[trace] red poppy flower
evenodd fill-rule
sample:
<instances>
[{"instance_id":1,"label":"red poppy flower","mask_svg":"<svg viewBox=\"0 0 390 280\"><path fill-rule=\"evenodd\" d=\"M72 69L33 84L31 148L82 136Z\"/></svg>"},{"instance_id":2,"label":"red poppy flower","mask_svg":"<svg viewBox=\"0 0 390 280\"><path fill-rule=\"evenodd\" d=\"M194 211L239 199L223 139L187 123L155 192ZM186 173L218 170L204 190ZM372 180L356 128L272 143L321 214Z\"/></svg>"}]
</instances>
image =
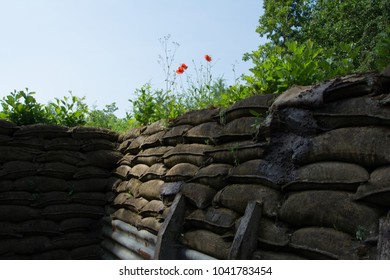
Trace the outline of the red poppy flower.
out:
<instances>
[{"instance_id":1,"label":"red poppy flower","mask_svg":"<svg viewBox=\"0 0 390 280\"><path fill-rule=\"evenodd\" d=\"M179 66L177 70L176 71L177 74L183 74L185 70L182 66Z\"/></svg>"},{"instance_id":2,"label":"red poppy flower","mask_svg":"<svg viewBox=\"0 0 390 280\"><path fill-rule=\"evenodd\" d=\"M185 70L189 69L188 68L188 66L187 65L183 63L184 64L181 64L180 68L181 67Z\"/></svg>"},{"instance_id":3,"label":"red poppy flower","mask_svg":"<svg viewBox=\"0 0 390 280\"><path fill-rule=\"evenodd\" d=\"M211 62L212 60L211 55L210 57L207 53L204 57L206 61Z\"/></svg>"}]
</instances>

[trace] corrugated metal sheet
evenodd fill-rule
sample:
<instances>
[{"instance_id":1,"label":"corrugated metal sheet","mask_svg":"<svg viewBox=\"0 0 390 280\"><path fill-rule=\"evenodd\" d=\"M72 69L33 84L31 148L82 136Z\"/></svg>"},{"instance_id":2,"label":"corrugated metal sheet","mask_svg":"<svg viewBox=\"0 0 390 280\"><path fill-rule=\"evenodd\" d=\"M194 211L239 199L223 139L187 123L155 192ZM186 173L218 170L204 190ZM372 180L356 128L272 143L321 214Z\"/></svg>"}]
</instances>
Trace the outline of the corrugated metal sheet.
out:
<instances>
[{"instance_id":1,"label":"corrugated metal sheet","mask_svg":"<svg viewBox=\"0 0 390 280\"><path fill-rule=\"evenodd\" d=\"M102 228L104 240L101 245L105 252L103 259L126 259L133 260L152 259L155 253L157 238L158 237L144 230L139 230L136 228L119 220L112 220L109 218L104 218L103 230Z\"/></svg>"}]
</instances>

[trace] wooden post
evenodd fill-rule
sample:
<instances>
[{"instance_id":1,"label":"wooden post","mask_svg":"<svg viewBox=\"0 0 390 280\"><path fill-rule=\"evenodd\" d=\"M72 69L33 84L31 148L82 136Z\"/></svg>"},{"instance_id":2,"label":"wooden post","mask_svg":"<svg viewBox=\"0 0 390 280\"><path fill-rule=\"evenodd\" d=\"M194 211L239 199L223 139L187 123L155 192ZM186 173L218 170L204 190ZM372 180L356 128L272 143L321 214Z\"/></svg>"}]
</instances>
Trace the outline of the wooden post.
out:
<instances>
[{"instance_id":1,"label":"wooden post","mask_svg":"<svg viewBox=\"0 0 390 280\"><path fill-rule=\"evenodd\" d=\"M387 217L381 218L379 221L379 235L377 248L378 254L378 259L381 260L390 260L390 219L389 217L390 211Z\"/></svg>"},{"instance_id":2,"label":"wooden post","mask_svg":"<svg viewBox=\"0 0 390 280\"><path fill-rule=\"evenodd\" d=\"M261 218L262 207L262 203L257 201L250 201L247 205L244 215L241 220L240 224L235 236L231 249L229 253L229 259L235 260L239 260L250 259L253 253L257 250L258 228L259 223Z\"/></svg>"},{"instance_id":3,"label":"wooden post","mask_svg":"<svg viewBox=\"0 0 390 280\"><path fill-rule=\"evenodd\" d=\"M185 198L179 192L175 198L172 204L168 214L158 234L157 239L156 249L154 257L155 260L171 260L178 259L179 252L179 248L177 240L178 236L181 234L185 211Z\"/></svg>"}]
</instances>

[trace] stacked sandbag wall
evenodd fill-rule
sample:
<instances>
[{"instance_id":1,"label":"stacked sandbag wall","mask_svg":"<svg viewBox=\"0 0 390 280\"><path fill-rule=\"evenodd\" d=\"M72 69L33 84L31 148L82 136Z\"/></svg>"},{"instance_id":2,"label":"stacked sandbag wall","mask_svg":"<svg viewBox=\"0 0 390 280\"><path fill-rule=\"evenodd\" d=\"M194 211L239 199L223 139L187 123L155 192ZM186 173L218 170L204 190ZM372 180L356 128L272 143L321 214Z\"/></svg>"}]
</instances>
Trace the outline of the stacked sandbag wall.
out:
<instances>
[{"instance_id":1,"label":"stacked sandbag wall","mask_svg":"<svg viewBox=\"0 0 390 280\"><path fill-rule=\"evenodd\" d=\"M390 208L389 189L390 140L389 76L376 74L363 74L338 78L310 87L295 87L280 95L256 95L237 103L226 109L208 109L189 112L169 122L157 122L149 126L133 130L124 136L119 149L125 154L115 172L121 183L117 185L112 217L157 235L167 216L174 196L179 192L185 197L186 207L181 231L177 239L178 245L197 251L218 259L227 259L248 202L255 200L262 203L262 215L258 222L257 247L251 249L253 259L376 259L378 254L378 220L386 216Z\"/></svg>"},{"instance_id":2,"label":"stacked sandbag wall","mask_svg":"<svg viewBox=\"0 0 390 280\"><path fill-rule=\"evenodd\" d=\"M101 230L101 220L112 197L112 187L117 179L111 176L111 171L115 168L117 161L123 157L116 149L118 145L118 135L110 131L96 128L80 127L69 128L61 126L40 124L23 126L19 126L0 119L0 259L100 259L103 252L100 245L102 239Z\"/></svg>"}]
</instances>

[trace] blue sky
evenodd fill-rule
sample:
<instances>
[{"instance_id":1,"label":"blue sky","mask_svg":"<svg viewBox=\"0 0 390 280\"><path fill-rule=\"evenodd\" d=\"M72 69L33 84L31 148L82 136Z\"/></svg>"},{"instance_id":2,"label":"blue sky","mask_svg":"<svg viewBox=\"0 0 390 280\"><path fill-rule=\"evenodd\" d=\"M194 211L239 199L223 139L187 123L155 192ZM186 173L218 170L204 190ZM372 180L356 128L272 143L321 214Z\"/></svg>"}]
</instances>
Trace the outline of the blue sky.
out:
<instances>
[{"instance_id":1,"label":"blue sky","mask_svg":"<svg viewBox=\"0 0 390 280\"><path fill-rule=\"evenodd\" d=\"M184 1L170 0L160 1L106 0L0 0L0 99L14 90L22 90L26 88L37 93L36 97L39 102L46 103L54 98L68 95L68 91L79 97L85 96L88 105L100 108L113 102L119 107L118 116L124 116L125 112L131 109L131 103L127 100L134 98L134 90L149 82L156 88L162 88L164 84L164 74L157 60L164 51L158 39L168 35L180 45L176 52L174 66L186 63L190 66L188 73L193 74L192 60L199 66L203 61L203 57L206 53L212 56L214 65L212 71L214 77L223 76L230 84L234 78L231 65L235 64L236 75L247 73L252 63L242 61L242 55L257 48L264 40L255 32L259 17L262 13L263 0L246 0L242 1L230 0L188 0Z\"/></svg>"}]
</instances>

